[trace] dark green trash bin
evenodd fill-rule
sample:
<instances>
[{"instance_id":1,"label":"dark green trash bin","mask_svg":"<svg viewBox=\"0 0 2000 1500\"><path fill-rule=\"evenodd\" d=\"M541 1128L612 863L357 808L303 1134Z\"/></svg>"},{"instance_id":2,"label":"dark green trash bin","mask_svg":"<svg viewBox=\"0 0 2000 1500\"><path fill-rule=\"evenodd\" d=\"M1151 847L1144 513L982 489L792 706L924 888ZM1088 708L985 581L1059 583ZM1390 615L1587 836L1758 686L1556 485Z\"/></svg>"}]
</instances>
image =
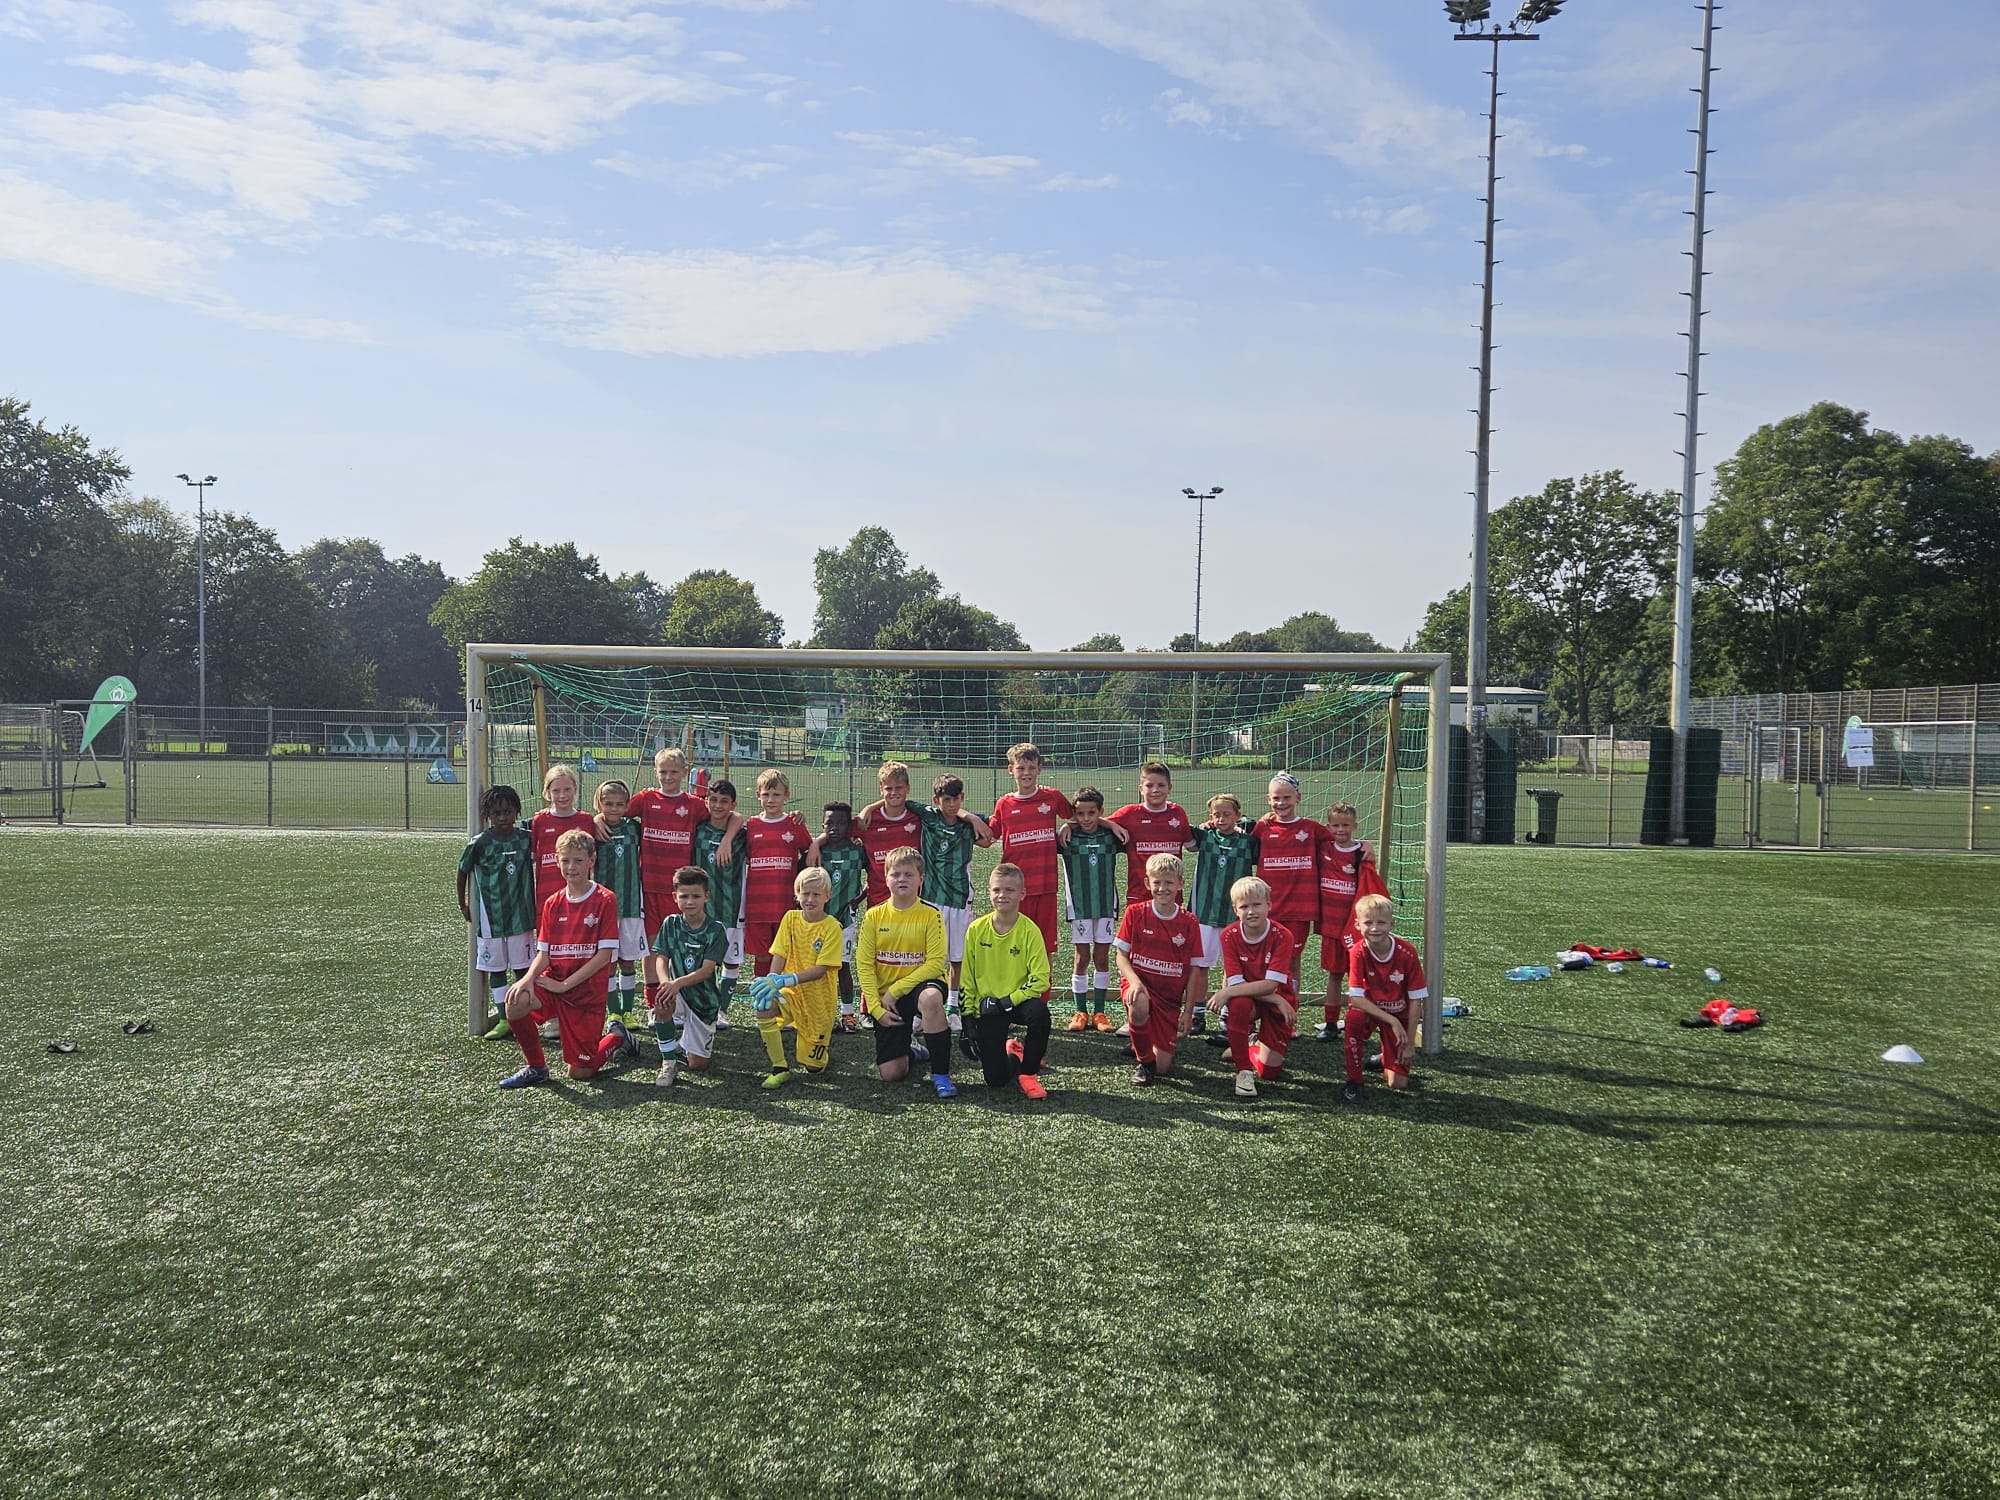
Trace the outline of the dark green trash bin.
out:
<instances>
[{"instance_id":1,"label":"dark green trash bin","mask_svg":"<svg viewBox=\"0 0 2000 1500\"><path fill-rule=\"evenodd\" d=\"M1487 736L1485 843L1493 844L1511 843L1515 840L1518 727L1512 724L1488 725ZM1452 842L1466 841L1465 766L1469 737L1464 725L1453 725L1450 730L1450 802L1447 819L1447 838Z\"/></svg>"},{"instance_id":2,"label":"dark green trash bin","mask_svg":"<svg viewBox=\"0 0 2000 1500\"><path fill-rule=\"evenodd\" d=\"M1712 848L1715 842L1721 757L1722 731L1714 728L1691 728L1688 732L1688 766L1685 779L1684 827L1688 846ZM1674 737L1672 728L1655 726L1650 729L1650 755L1643 798L1640 837L1641 844L1666 844L1670 836L1672 776Z\"/></svg>"},{"instance_id":3,"label":"dark green trash bin","mask_svg":"<svg viewBox=\"0 0 2000 1500\"><path fill-rule=\"evenodd\" d=\"M1551 846L1557 842L1558 805L1564 793L1551 789L1532 789L1526 789L1525 794L1536 801L1536 821L1534 833L1528 837L1530 841Z\"/></svg>"}]
</instances>

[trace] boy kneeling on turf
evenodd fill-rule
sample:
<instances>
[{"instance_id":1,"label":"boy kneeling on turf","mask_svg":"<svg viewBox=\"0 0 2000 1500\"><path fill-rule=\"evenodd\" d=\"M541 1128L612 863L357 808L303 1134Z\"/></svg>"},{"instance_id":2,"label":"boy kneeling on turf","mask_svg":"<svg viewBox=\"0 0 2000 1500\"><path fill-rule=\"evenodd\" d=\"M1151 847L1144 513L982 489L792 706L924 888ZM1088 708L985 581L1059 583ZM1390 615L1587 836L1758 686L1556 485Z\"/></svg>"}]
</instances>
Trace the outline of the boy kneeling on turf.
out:
<instances>
[{"instance_id":1,"label":"boy kneeling on turf","mask_svg":"<svg viewBox=\"0 0 2000 1500\"><path fill-rule=\"evenodd\" d=\"M772 1089L782 1087L791 1078L782 1033L789 1025L796 1033L795 1051L800 1068L811 1077L826 1071L838 1003L837 972L841 966L843 935L842 923L826 909L833 885L826 869L814 867L798 872L793 884L798 907L784 912L767 954L773 968L783 970L753 977L751 989L759 1030L771 1066L762 1086Z\"/></svg>"},{"instance_id":2,"label":"boy kneeling on turf","mask_svg":"<svg viewBox=\"0 0 2000 1500\"><path fill-rule=\"evenodd\" d=\"M724 995L719 975L731 944L730 934L708 912L710 881L707 871L693 865L679 870L674 877L674 897L678 913L663 920L646 961L646 982L656 995L653 1027L662 1062L655 1084L671 1088L679 1079L684 1058L687 1067L698 1072L708 1067Z\"/></svg>"},{"instance_id":3,"label":"boy kneeling on turf","mask_svg":"<svg viewBox=\"0 0 2000 1500\"><path fill-rule=\"evenodd\" d=\"M507 990L505 1012L526 1065L499 1083L501 1088L516 1089L546 1084L549 1074L538 1028L546 1021L555 1020L569 1077L579 1082L593 1077L626 1042L620 1034L605 1034L608 975L619 948L619 915L614 895L591 878L596 855L596 840L587 828L569 828L555 842L555 857L564 885L547 898L540 915L536 951L526 973Z\"/></svg>"},{"instance_id":4,"label":"boy kneeling on turf","mask_svg":"<svg viewBox=\"0 0 2000 1500\"><path fill-rule=\"evenodd\" d=\"M946 934L941 912L918 898L925 864L918 850L905 846L889 851L884 866L889 899L866 912L857 944L856 967L868 1013L873 1017L878 1078L888 1083L907 1077L913 1063L927 1063L937 1097L952 1098L957 1092L950 1074L952 1036L946 1013ZM920 1019L925 1034L923 1043L914 1041L911 1027Z\"/></svg>"},{"instance_id":5,"label":"boy kneeling on turf","mask_svg":"<svg viewBox=\"0 0 2000 1500\"><path fill-rule=\"evenodd\" d=\"M1002 862L989 877L990 912L974 920L966 933L961 979L968 1026L977 1026L979 1057L988 1087L1001 1089L1014 1080L1029 1099L1045 1099L1046 1092L1038 1077L1050 1035L1051 1019L1046 997L1050 976L1047 947L1038 926L1019 911L1027 889L1021 868ZM1009 1029L1017 1023L1025 1029L1022 1040L1009 1040Z\"/></svg>"},{"instance_id":6,"label":"boy kneeling on turf","mask_svg":"<svg viewBox=\"0 0 2000 1500\"><path fill-rule=\"evenodd\" d=\"M1230 899L1238 920L1223 929L1218 939L1225 984L1215 997L1224 1009L1227 1039L1236 1071L1234 1094L1245 1099L1257 1097L1257 1079L1277 1077L1295 1033L1297 999L1291 975L1294 940L1288 929L1269 920L1271 893L1265 880L1247 875L1231 885Z\"/></svg>"},{"instance_id":7,"label":"boy kneeling on turf","mask_svg":"<svg viewBox=\"0 0 2000 1500\"><path fill-rule=\"evenodd\" d=\"M1175 855L1159 852L1145 862L1145 880L1151 899L1126 907L1114 946L1135 1061L1134 1085L1144 1086L1169 1073L1178 1044L1186 1036L1192 1019L1185 1001L1195 967L1206 967L1199 922L1179 904L1184 881L1182 861Z\"/></svg>"},{"instance_id":8,"label":"boy kneeling on turf","mask_svg":"<svg viewBox=\"0 0 2000 1500\"><path fill-rule=\"evenodd\" d=\"M1348 1007L1343 1028L1343 1044L1346 1078L1342 1096L1351 1103L1362 1098L1363 1041L1370 1032L1381 1030L1384 1077L1390 1088L1400 1090L1408 1086L1418 1005L1428 997L1427 982L1418 956L1412 944L1393 935L1393 904L1387 896L1372 894L1360 897L1354 904L1354 917L1363 938L1349 950Z\"/></svg>"}]
</instances>

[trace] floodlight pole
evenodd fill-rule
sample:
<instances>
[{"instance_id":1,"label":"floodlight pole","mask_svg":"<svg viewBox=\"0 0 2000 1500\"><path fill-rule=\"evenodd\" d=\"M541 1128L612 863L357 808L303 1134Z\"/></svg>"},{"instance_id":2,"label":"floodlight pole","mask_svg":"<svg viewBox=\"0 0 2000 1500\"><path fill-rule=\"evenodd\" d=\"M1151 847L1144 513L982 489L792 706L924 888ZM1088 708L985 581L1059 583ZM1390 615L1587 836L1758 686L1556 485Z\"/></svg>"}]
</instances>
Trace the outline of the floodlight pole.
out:
<instances>
[{"instance_id":1,"label":"floodlight pole","mask_svg":"<svg viewBox=\"0 0 2000 1500\"><path fill-rule=\"evenodd\" d=\"M206 753L206 654L205 631L205 489L217 482L217 477L211 474L197 480L184 473L175 476L189 486L197 489L198 505L197 547L198 551L198 754Z\"/></svg>"},{"instance_id":2,"label":"floodlight pole","mask_svg":"<svg viewBox=\"0 0 2000 1500\"><path fill-rule=\"evenodd\" d=\"M1197 502L1197 563L1195 579L1193 650L1198 653L1201 649L1200 629L1205 523L1205 503L1223 494L1223 487L1215 486L1203 493L1186 486L1181 493ZM1190 739L1190 769L1198 763L1198 735L1199 713L1198 700L1199 672L1191 673Z\"/></svg>"},{"instance_id":3,"label":"floodlight pole","mask_svg":"<svg viewBox=\"0 0 2000 1500\"><path fill-rule=\"evenodd\" d=\"M1697 455L1703 301L1706 199L1711 103L1712 48L1717 6L1714 0L1703 0L1702 42L1697 49L1701 59L1697 117L1693 207L1689 211L1693 220L1690 275L1688 340L1684 421L1683 471L1676 570L1670 723L1674 745L1671 785L1669 839L1675 843L1686 843L1686 783L1691 705L1692 608L1696 486L1699 473Z\"/></svg>"}]
</instances>

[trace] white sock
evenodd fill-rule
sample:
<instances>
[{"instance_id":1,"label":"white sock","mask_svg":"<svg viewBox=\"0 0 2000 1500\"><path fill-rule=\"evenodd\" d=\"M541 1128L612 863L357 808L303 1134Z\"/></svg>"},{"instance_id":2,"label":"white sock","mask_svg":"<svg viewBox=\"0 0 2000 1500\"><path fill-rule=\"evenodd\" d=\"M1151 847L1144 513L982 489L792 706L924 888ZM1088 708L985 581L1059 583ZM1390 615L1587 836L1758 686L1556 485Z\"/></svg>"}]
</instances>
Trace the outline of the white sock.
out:
<instances>
[{"instance_id":1,"label":"white sock","mask_svg":"<svg viewBox=\"0 0 2000 1500\"><path fill-rule=\"evenodd\" d=\"M1095 989L1110 993L1113 987L1112 976L1109 972L1100 971L1093 974L1093 985Z\"/></svg>"},{"instance_id":2,"label":"white sock","mask_svg":"<svg viewBox=\"0 0 2000 1500\"><path fill-rule=\"evenodd\" d=\"M504 983L491 986L490 991L491 1003L495 1011L504 1014L506 994L508 986Z\"/></svg>"},{"instance_id":3,"label":"white sock","mask_svg":"<svg viewBox=\"0 0 2000 1500\"><path fill-rule=\"evenodd\" d=\"M1090 993L1090 986L1087 975L1080 973L1073 973L1071 988L1073 995L1082 997Z\"/></svg>"}]
</instances>

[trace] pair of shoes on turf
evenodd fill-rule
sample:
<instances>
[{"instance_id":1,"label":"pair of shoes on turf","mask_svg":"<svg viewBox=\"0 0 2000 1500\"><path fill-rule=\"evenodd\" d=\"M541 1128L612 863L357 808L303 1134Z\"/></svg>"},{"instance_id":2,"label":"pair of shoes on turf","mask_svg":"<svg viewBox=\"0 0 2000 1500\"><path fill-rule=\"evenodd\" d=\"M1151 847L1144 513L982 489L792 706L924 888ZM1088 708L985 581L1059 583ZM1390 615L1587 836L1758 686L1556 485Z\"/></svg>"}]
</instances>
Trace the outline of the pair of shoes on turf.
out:
<instances>
[{"instance_id":1,"label":"pair of shoes on turf","mask_svg":"<svg viewBox=\"0 0 2000 1500\"><path fill-rule=\"evenodd\" d=\"M498 1083L500 1089L513 1090L544 1085L549 1081L549 1070L544 1066L525 1066Z\"/></svg>"},{"instance_id":2,"label":"pair of shoes on turf","mask_svg":"<svg viewBox=\"0 0 2000 1500\"><path fill-rule=\"evenodd\" d=\"M1257 1076L1253 1070L1246 1069L1237 1072L1233 1089L1237 1098L1254 1098L1258 1097Z\"/></svg>"}]
</instances>

